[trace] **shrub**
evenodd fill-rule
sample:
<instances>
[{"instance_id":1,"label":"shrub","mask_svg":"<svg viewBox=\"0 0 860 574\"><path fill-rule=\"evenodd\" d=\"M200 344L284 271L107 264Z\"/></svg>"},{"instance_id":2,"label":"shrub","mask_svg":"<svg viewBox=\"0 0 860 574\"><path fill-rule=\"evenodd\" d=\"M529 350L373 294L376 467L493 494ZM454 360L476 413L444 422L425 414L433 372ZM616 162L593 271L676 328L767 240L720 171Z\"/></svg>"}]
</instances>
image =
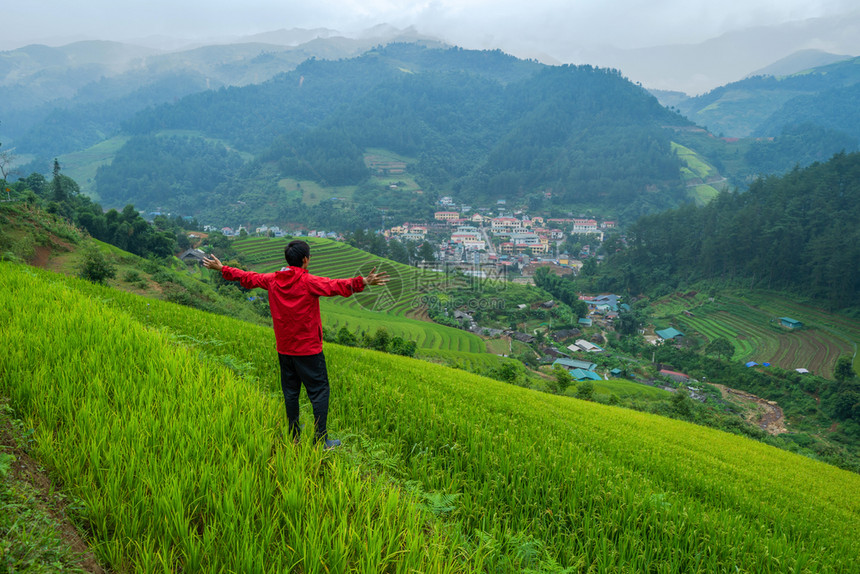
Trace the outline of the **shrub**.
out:
<instances>
[{"instance_id":1,"label":"shrub","mask_svg":"<svg viewBox=\"0 0 860 574\"><path fill-rule=\"evenodd\" d=\"M587 380L580 383L577 388L576 394L576 398L584 400L592 400L594 393L594 386L592 382Z\"/></svg>"},{"instance_id":2,"label":"shrub","mask_svg":"<svg viewBox=\"0 0 860 574\"><path fill-rule=\"evenodd\" d=\"M128 270L123 276L123 281L130 283L135 283L141 281L141 276L137 270Z\"/></svg>"},{"instance_id":3,"label":"shrub","mask_svg":"<svg viewBox=\"0 0 860 574\"><path fill-rule=\"evenodd\" d=\"M79 276L94 283L105 284L108 278L115 278L116 272L115 267L107 260L102 252L96 248L91 248L85 251L83 260L79 269Z\"/></svg>"}]
</instances>

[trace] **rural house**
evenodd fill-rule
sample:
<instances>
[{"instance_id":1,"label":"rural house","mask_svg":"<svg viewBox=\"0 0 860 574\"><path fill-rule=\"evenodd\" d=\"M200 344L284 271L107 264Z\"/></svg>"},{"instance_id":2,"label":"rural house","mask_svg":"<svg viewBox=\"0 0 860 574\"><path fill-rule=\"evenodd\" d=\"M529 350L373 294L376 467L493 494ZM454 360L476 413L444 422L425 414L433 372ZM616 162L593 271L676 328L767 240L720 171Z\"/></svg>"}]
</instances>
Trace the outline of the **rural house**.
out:
<instances>
[{"instance_id":1,"label":"rural house","mask_svg":"<svg viewBox=\"0 0 860 574\"><path fill-rule=\"evenodd\" d=\"M684 334L678 330L670 327L670 328L654 331L663 341L672 340L684 336Z\"/></svg>"},{"instance_id":2,"label":"rural house","mask_svg":"<svg viewBox=\"0 0 860 574\"><path fill-rule=\"evenodd\" d=\"M206 257L206 253L200 249L191 248L181 253L178 257L180 260L186 263L196 263L201 264Z\"/></svg>"},{"instance_id":3,"label":"rural house","mask_svg":"<svg viewBox=\"0 0 860 574\"><path fill-rule=\"evenodd\" d=\"M588 371L592 371L598 367L595 363L570 359L560 358L553 362L552 366L560 365L568 370L579 369Z\"/></svg>"},{"instance_id":4,"label":"rural house","mask_svg":"<svg viewBox=\"0 0 860 574\"><path fill-rule=\"evenodd\" d=\"M588 352L603 352L604 349L590 342L583 339L577 339L574 344L568 346L567 348L572 351L577 352L581 351Z\"/></svg>"},{"instance_id":5,"label":"rural house","mask_svg":"<svg viewBox=\"0 0 860 574\"><path fill-rule=\"evenodd\" d=\"M803 327L803 323L794 319L787 317L780 317L779 319L781 326L791 329L797 329Z\"/></svg>"},{"instance_id":6,"label":"rural house","mask_svg":"<svg viewBox=\"0 0 860 574\"><path fill-rule=\"evenodd\" d=\"M594 380L598 381L603 380L601 376L595 372L591 370L577 369L571 369L569 372L572 378L577 381Z\"/></svg>"}]
</instances>

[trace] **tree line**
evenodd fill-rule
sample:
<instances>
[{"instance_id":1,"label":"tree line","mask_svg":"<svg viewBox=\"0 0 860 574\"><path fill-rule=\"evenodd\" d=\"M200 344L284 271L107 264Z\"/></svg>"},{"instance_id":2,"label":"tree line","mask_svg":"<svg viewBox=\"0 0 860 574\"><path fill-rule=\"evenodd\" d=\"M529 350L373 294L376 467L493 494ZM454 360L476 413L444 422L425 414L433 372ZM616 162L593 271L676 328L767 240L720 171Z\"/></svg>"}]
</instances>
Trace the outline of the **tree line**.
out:
<instances>
[{"instance_id":1,"label":"tree line","mask_svg":"<svg viewBox=\"0 0 860 574\"><path fill-rule=\"evenodd\" d=\"M129 204L120 211L113 209L105 211L101 205L80 192L80 187L73 179L61 173L59 162L55 160L50 180L38 172L5 185L13 199L29 203L64 218L78 227L84 229L93 237L140 256L160 258L171 257L181 248L186 248L190 246L183 229L196 229L197 221L185 221L178 217L170 218L163 216L156 217L152 224L143 218L133 205Z\"/></svg>"},{"instance_id":2,"label":"tree line","mask_svg":"<svg viewBox=\"0 0 860 574\"><path fill-rule=\"evenodd\" d=\"M816 163L805 169L796 169L783 176L772 176L756 180L745 193L723 193L705 207L687 205L659 214L643 217L630 227L627 237L628 247L608 256L600 284L602 288L632 292L669 293L701 280L718 281L726 284L786 290L822 301L835 310L855 305L860 289L860 153L840 153L825 163Z\"/></svg>"}]
</instances>

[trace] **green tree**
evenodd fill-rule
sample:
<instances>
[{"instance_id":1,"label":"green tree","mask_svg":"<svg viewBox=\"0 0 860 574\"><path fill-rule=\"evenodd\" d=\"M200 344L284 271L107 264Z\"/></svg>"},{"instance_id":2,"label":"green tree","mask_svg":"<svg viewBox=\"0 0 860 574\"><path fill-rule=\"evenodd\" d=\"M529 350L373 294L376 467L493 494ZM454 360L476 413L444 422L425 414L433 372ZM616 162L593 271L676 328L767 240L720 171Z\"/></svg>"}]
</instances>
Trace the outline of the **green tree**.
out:
<instances>
[{"instance_id":1,"label":"green tree","mask_svg":"<svg viewBox=\"0 0 860 574\"><path fill-rule=\"evenodd\" d=\"M580 383L577 388L576 394L576 398L589 401L593 399L594 390L594 386L593 381L587 380Z\"/></svg>"},{"instance_id":2,"label":"green tree","mask_svg":"<svg viewBox=\"0 0 860 574\"><path fill-rule=\"evenodd\" d=\"M684 389L679 389L672 395L671 403L673 411L683 418L687 419L691 418L693 410L693 404L688 392Z\"/></svg>"},{"instance_id":3,"label":"green tree","mask_svg":"<svg viewBox=\"0 0 860 574\"><path fill-rule=\"evenodd\" d=\"M860 422L860 389L848 387L835 398L834 405L834 413L836 417L842 420L851 419Z\"/></svg>"},{"instance_id":4,"label":"green tree","mask_svg":"<svg viewBox=\"0 0 860 574\"><path fill-rule=\"evenodd\" d=\"M855 373L853 369L851 357L841 356L837 361L834 370L834 376L837 381L844 382L848 381L855 377Z\"/></svg>"},{"instance_id":5,"label":"green tree","mask_svg":"<svg viewBox=\"0 0 860 574\"><path fill-rule=\"evenodd\" d=\"M433 248L430 243L425 241L426 242L422 243L418 250L417 257L426 262L435 262L435 256Z\"/></svg>"},{"instance_id":6,"label":"green tree","mask_svg":"<svg viewBox=\"0 0 860 574\"><path fill-rule=\"evenodd\" d=\"M407 248L401 242L396 239L391 239L388 245L389 259L402 263L407 264L409 263L409 254Z\"/></svg>"},{"instance_id":7,"label":"green tree","mask_svg":"<svg viewBox=\"0 0 860 574\"><path fill-rule=\"evenodd\" d=\"M416 341L406 340L398 336L394 336L391 341L389 352L399 355L413 357L417 348Z\"/></svg>"},{"instance_id":8,"label":"green tree","mask_svg":"<svg viewBox=\"0 0 860 574\"><path fill-rule=\"evenodd\" d=\"M115 277L116 273L115 267L107 260L102 252L93 246L85 251L83 260L79 268L79 276L94 283L105 284L107 279Z\"/></svg>"},{"instance_id":9,"label":"green tree","mask_svg":"<svg viewBox=\"0 0 860 574\"><path fill-rule=\"evenodd\" d=\"M2 150L0 153L0 179L5 183L8 177L14 173L11 166L15 163L15 158L11 150ZM2 147L2 142L0 142L0 147Z\"/></svg>"},{"instance_id":10,"label":"green tree","mask_svg":"<svg viewBox=\"0 0 860 574\"><path fill-rule=\"evenodd\" d=\"M596 275L597 271L597 260L593 257L588 257L584 262L580 271L581 274L586 277L591 277Z\"/></svg>"},{"instance_id":11,"label":"green tree","mask_svg":"<svg viewBox=\"0 0 860 574\"><path fill-rule=\"evenodd\" d=\"M567 369L566 369L560 365L557 365L552 369L555 377L555 385L559 393L563 394L566 390L572 381L571 376Z\"/></svg>"},{"instance_id":12,"label":"green tree","mask_svg":"<svg viewBox=\"0 0 860 574\"><path fill-rule=\"evenodd\" d=\"M705 351L707 355L716 355L718 359L730 359L734 353L734 347L730 341L723 337L718 337L713 340L706 346Z\"/></svg>"},{"instance_id":13,"label":"green tree","mask_svg":"<svg viewBox=\"0 0 860 574\"><path fill-rule=\"evenodd\" d=\"M59 203L65 202L68 198L66 194L60 178L60 166L58 161L55 157L52 172L53 173L52 186L52 200Z\"/></svg>"},{"instance_id":14,"label":"green tree","mask_svg":"<svg viewBox=\"0 0 860 574\"><path fill-rule=\"evenodd\" d=\"M379 327L376 331L371 340L371 348L379 351L386 352L388 351L388 349L390 338L389 334L384 327Z\"/></svg>"},{"instance_id":15,"label":"green tree","mask_svg":"<svg viewBox=\"0 0 860 574\"><path fill-rule=\"evenodd\" d=\"M623 335L634 335L638 333L638 329L644 322L640 312L635 310L628 311L624 311L620 313L616 322L616 330Z\"/></svg>"},{"instance_id":16,"label":"green tree","mask_svg":"<svg viewBox=\"0 0 860 574\"><path fill-rule=\"evenodd\" d=\"M339 330L337 334L336 343L347 346L357 346L357 339L355 335L344 326L342 326Z\"/></svg>"},{"instance_id":17,"label":"green tree","mask_svg":"<svg viewBox=\"0 0 860 574\"><path fill-rule=\"evenodd\" d=\"M522 369L517 368L517 363L509 360L502 363L496 370L496 378L504 382L512 384L516 384L520 377L520 370Z\"/></svg>"}]
</instances>

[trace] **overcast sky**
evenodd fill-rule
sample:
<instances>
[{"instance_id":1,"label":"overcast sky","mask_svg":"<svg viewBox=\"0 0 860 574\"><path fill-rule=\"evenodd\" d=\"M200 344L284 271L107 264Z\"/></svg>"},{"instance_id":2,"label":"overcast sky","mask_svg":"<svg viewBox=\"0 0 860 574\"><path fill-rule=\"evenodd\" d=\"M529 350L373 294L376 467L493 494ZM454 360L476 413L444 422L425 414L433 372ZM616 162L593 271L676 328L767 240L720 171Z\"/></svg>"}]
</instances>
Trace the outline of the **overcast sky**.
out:
<instances>
[{"instance_id":1,"label":"overcast sky","mask_svg":"<svg viewBox=\"0 0 860 574\"><path fill-rule=\"evenodd\" d=\"M609 44L622 48L698 42L738 28L840 14L857 8L856 0L594 0L182 0L23 0L9 3L2 9L2 49L8 49L53 38L78 37L118 40L155 35L164 35L198 39L228 35L242 35L294 27L327 27L347 32L385 22L400 27L414 25L422 32L438 35L454 35L479 47L491 47L510 40L542 47L551 54L554 44L574 40L584 45Z\"/></svg>"},{"instance_id":2,"label":"overcast sky","mask_svg":"<svg viewBox=\"0 0 860 574\"><path fill-rule=\"evenodd\" d=\"M0 49L7 50L33 43L57 45L80 39L126 40L161 35L199 41L292 28L330 28L349 34L384 22L402 28L413 25L418 31L467 48L489 49L498 48L520 57L534 57L561 62L588 63L574 60L581 51L606 47L633 48L701 42L727 32L755 26L774 25L790 21L833 16L859 10L855 0L421 0L20 0L7 3L0 13L3 24L0 34Z\"/></svg>"}]
</instances>

